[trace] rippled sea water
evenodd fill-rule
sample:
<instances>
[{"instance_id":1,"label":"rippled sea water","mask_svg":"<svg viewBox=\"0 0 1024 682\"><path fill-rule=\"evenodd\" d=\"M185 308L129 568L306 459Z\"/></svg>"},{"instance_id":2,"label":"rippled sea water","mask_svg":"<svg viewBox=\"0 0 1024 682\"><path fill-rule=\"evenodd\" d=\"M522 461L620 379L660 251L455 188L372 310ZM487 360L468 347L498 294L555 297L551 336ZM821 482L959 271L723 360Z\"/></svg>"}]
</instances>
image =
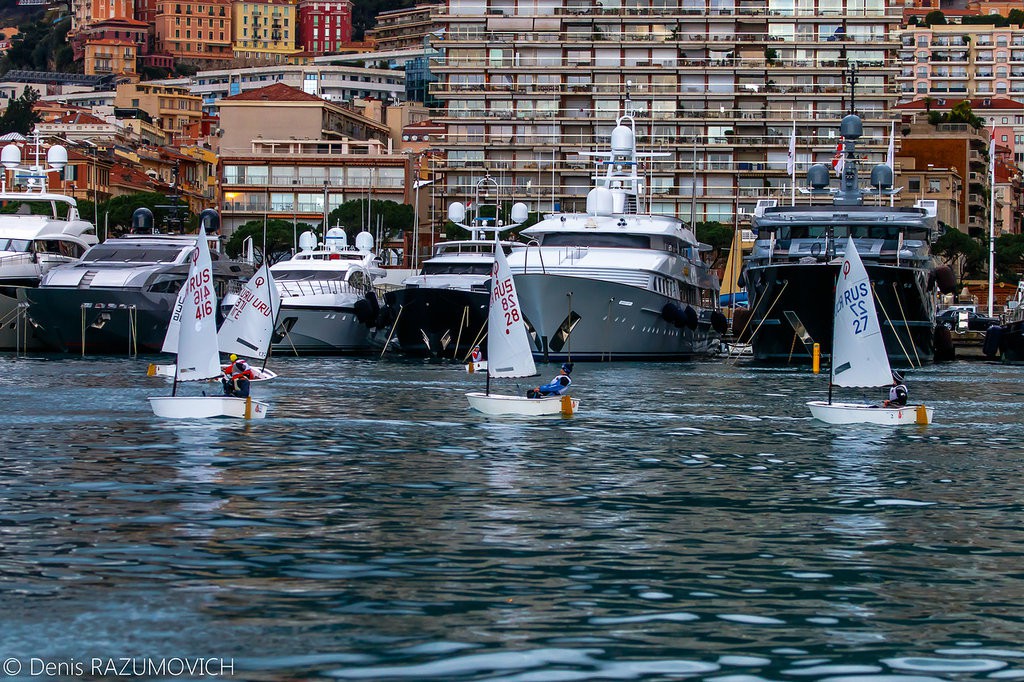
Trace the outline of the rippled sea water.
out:
<instances>
[{"instance_id":1,"label":"rippled sea water","mask_svg":"<svg viewBox=\"0 0 1024 682\"><path fill-rule=\"evenodd\" d=\"M803 402L824 396L825 378L802 370L766 369L726 362L577 364L573 383L582 411L572 419L499 420L468 411L463 392L479 389L483 379L451 365L364 359L274 359L281 378L257 390L272 406L266 421L165 422L152 417L145 397L168 392L164 380L145 377L146 359L0 358L0 472L0 659L67 661L99 656L233 658L234 679L269 680L811 680L1015 679L1024 677L1024 445L1021 440L1024 368L962 362L916 370L907 376L912 398L936 406L935 425L924 427L829 426L810 420Z\"/></svg>"}]
</instances>

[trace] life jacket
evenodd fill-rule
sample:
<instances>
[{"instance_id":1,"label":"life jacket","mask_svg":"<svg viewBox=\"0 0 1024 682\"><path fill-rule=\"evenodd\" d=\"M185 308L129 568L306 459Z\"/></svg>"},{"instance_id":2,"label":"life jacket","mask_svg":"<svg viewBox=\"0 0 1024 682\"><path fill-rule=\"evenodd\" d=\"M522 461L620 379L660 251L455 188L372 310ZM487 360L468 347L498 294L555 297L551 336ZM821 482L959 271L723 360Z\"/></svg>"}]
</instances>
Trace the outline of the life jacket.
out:
<instances>
[{"instance_id":1,"label":"life jacket","mask_svg":"<svg viewBox=\"0 0 1024 682\"><path fill-rule=\"evenodd\" d=\"M229 369L231 370L231 374L230 378L233 380L245 377L250 380L254 379L255 376L251 368L248 364L241 361L235 361Z\"/></svg>"},{"instance_id":2,"label":"life jacket","mask_svg":"<svg viewBox=\"0 0 1024 682\"><path fill-rule=\"evenodd\" d=\"M894 403L901 406L906 404L908 397L908 391L905 385L901 384L893 386L890 390L890 402Z\"/></svg>"},{"instance_id":3,"label":"life jacket","mask_svg":"<svg viewBox=\"0 0 1024 682\"><path fill-rule=\"evenodd\" d=\"M472 352L471 357L472 362L480 362L482 359L482 353L479 347L475 347Z\"/></svg>"}]
</instances>

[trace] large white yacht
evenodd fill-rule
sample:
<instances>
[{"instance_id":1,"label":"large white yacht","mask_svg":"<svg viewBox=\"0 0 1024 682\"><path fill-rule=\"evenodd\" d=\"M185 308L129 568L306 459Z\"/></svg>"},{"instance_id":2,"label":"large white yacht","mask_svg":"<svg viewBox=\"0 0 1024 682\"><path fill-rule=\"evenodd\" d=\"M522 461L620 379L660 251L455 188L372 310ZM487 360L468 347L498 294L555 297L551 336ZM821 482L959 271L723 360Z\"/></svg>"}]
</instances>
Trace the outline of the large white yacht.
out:
<instances>
[{"instance_id":1,"label":"large white yacht","mask_svg":"<svg viewBox=\"0 0 1024 682\"><path fill-rule=\"evenodd\" d=\"M0 181L0 310L0 350L37 349L40 345L24 315L25 303L19 303L19 289L37 287L43 275L56 266L78 260L89 247L97 243L94 225L79 216L76 202L72 197L48 192L46 184L47 172L56 172L63 168L67 160L67 151L57 144L49 148L45 165L40 161L41 141L36 138L35 162L27 166L21 166L21 148L12 142L2 150L2 162L5 169L14 171L16 181L24 181L24 191L8 191L6 171Z\"/></svg>"},{"instance_id":2,"label":"large white yacht","mask_svg":"<svg viewBox=\"0 0 1024 682\"><path fill-rule=\"evenodd\" d=\"M509 259L524 316L531 331L535 356L544 360L632 360L668 358L682 359L717 352L728 321L718 309L719 281L701 254L711 248L699 242L692 229L675 216L643 213L644 185L638 171L635 124L627 103L626 114L618 118L611 135L611 152L586 154L598 158L605 171L587 197L587 212L552 214L520 233L532 240L527 248L511 253Z\"/></svg>"},{"instance_id":3,"label":"large white yacht","mask_svg":"<svg viewBox=\"0 0 1024 682\"><path fill-rule=\"evenodd\" d=\"M371 351L371 330L377 327L381 310L373 287L375 281L384 277L385 272L373 251L374 241L370 232L357 234L354 249L348 247L346 233L340 227L327 230L324 242L320 245L314 232L304 232L299 239L300 251L290 259L273 265L271 270L282 299L279 320L273 346L273 352L291 354L355 354Z\"/></svg>"}]
</instances>

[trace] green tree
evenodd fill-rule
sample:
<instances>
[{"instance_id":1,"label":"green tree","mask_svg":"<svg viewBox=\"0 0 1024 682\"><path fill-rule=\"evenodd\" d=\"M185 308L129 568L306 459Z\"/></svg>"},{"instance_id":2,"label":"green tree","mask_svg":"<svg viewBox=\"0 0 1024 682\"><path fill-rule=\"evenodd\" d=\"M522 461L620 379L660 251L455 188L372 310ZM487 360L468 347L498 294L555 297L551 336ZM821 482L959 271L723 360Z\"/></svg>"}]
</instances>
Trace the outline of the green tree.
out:
<instances>
[{"instance_id":1,"label":"green tree","mask_svg":"<svg viewBox=\"0 0 1024 682\"><path fill-rule=\"evenodd\" d=\"M711 268L717 268L720 262L727 258L734 234L733 227L716 221L696 223L696 235L699 241L712 247Z\"/></svg>"},{"instance_id":2,"label":"green tree","mask_svg":"<svg viewBox=\"0 0 1024 682\"><path fill-rule=\"evenodd\" d=\"M1024 10L1018 8L1014 8L1008 13L1007 24L1024 27Z\"/></svg>"},{"instance_id":3,"label":"green tree","mask_svg":"<svg viewBox=\"0 0 1024 682\"><path fill-rule=\"evenodd\" d=\"M340 226L345 230L349 244L354 244L355 236L365 228L376 236L376 228L379 223L383 226L382 241L388 241L394 238L401 232L413 227L414 211L412 206L391 201L374 199L370 204L369 218L367 214L368 199L358 199L345 202L328 214L328 227Z\"/></svg>"},{"instance_id":4,"label":"green tree","mask_svg":"<svg viewBox=\"0 0 1024 682\"><path fill-rule=\"evenodd\" d=\"M1024 275L1024 234L1006 234L996 238L995 247L996 277L1000 281L1011 283L1017 283Z\"/></svg>"},{"instance_id":5,"label":"green tree","mask_svg":"<svg viewBox=\"0 0 1024 682\"><path fill-rule=\"evenodd\" d=\"M976 277L981 274L983 262L983 249L981 244L975 239L957 229L947 228L943 235L938 238L933 246L932 251L950 266L957 276L958 282L962 282L963 279Z\"/></svg>"},{"instance_id":6,"label":"green tree","mask_svg":"<svg viewBox=\"0 0 1024 682\"><path fill-rule=\"evenodd\" d=\"M143 207L147 208L153 212L155 229L166 232L177 231L168 221L170 210L157 207L171 205L170 201L163 193L141 193L113 197L108 202L102 202L98 208L99 216L108 214L111 235L131 231L132 217L136 209ZM195 231L197 224L197 217L189 212L183 203L179 213L181 220L180 231L187 233ZM81 207L84 202L79 202Z\"/></svg>"},{"instance_id":7,"label":"green tree","mask_svg":"<svg viewBox=\"0 0 1024 682\"><path fill-rule=\"evenodd\" d=\"M290 256L299 235L306 231L315 231L313 226L304 222L293 224L290 220L278 219L268 219L266 223L266 251L268 262L272 265ZM253 241L257 267L261 265L264 259L264 221L260 219L247 222L236 228L225 244L225 251L229 256L236 258L243 254L245 240L251 236Z\"/></svg>"},{"instance_id":8,"label":"green tree","mask_svg":"<svg viewBox=\"0 0 1024 682\"><path fill-rule=\"evenodd\" d=\"M9 101L8 105L0 119L0 135L15 132L26 136L30 134L35 125L41 121L41 116L34 109L34 104L39 100L39 93L31 88L27 88L19 98Z\"/></svg>"},{"instance_id":9,"label":"green tree","mask_svg":"<svg viewBox=\"0 0 1024 682\"><path fill-rule=\"evenodd\" d=\"M939 10L934 10L927 13L924 19L924 24L928 26L946 25L946 19L943 13Z\"/></svg>"}]
</instances>

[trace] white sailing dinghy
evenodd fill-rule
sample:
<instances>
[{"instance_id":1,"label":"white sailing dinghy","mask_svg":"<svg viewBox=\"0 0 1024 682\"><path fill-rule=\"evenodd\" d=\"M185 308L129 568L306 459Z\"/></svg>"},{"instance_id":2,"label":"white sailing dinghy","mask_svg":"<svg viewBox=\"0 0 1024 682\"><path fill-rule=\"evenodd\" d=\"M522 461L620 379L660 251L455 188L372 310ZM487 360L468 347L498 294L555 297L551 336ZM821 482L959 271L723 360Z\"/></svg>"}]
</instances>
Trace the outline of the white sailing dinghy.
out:
<instances>
[{"instance_id":1,"label":"white sailing dinghy","mask_svg":"<svg viewBox=\"0 0 1024 682\"><path fill-rule=\"evenodd\" d=\"M503 249L496 239L495 246L495 256L491 274L491 291L489 305L486 372L487 380L485 393L471 392L466 394L471 408L489 415L543 416L556 415L570 416L578 410L579 400L566 395L532 399L521 396L490 393L490 378L514 378L534 376L537 372L511 272Z\"/></svg>"},{"instance_id":2,"label":"white sailing dinghy","mask_svg":"<svg viewBox=\"0 0 1024 682\"><path fill-rule=\"evenodd\" d=\"M186 283L183 287L184 295L179 297L181 305L176 307L167 334L175 336L177 359L171 397L149 397L154 414L159 417L172 418L202 418L220 416L243 418L265 418L268 408L267 404L253 399L223 396L186 397L177 395L178 383L185 381L202 381L221 376L216 324L216 298L213 286L212 262L205 234L200 230Z\"/></svg>"},{"instance_id":3,"label":"white sailing dinghy","mask_svg":"<svg viewBox=\"0 0 1024 682\"><path fill-rule=\"evenodd\" d=\"M220 353L231 353L264 361L268 356L281 302L281 298L268 265L264 264L248 281L216 334ZM180 292L162 349L166 353L177 353L179 314L183 301ZM175 364L149 364L148 376L175 377ZM264 365L262 368L251 367L254 375L252 383L276 378L277 374Z\"/></svg>"},{"instance_id":4,"label":"white sailing dinghy","mask_svg":"<svg viewBox=\"0 0 1024 682\"><path fill-rule=\"evenodd\" d=\"M835 293L833 340L828 401L813 401L807 403L813 417L831 424L867 423L887 425L916 424L931 424L934 410L921 404L891 407L860 403L832 402L832 387L883 387L892 385L893 377L876 312L870 280L851 236L848 240Z\"/></svg>"}]
</instances>

